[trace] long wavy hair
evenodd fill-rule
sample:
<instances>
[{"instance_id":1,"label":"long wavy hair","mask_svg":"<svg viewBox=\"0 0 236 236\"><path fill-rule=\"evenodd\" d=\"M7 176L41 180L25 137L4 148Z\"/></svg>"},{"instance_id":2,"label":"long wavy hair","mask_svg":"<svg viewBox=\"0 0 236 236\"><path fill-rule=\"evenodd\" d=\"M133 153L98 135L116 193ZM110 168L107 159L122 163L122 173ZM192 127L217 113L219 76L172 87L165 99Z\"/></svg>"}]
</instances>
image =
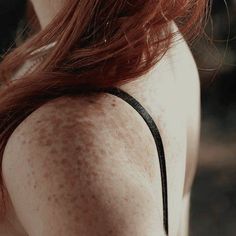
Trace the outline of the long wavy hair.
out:
<instances>
[{"instance_id":1,"label":"long wavy hair","mask_svg":"<svg viewBox=\"0 0 236 236\"><path fill-rule=\"evenodd\" d=\"M171 46L173 39L177 33L172 31L171 22L175 22L186 39L192 39L204 26L207 6L207 0L88 0L67 0L60 11L45 29L39 30L32 35L21 45L10 52L4 59L0 65L0 163L1 163L7 141L14 130L26 117L42 105L51 100L60 96L71 96L94 91L98 92L106 87L117 86L139 78L151 69L162 57ZM43 61L32 71L23 76L18 80L10 80L26 60L30 59L36 50L51 43L56 44L47 51ZM1 173L0 186L4 198L4 191L3 178Z\"/></svg>"}]
</instances>

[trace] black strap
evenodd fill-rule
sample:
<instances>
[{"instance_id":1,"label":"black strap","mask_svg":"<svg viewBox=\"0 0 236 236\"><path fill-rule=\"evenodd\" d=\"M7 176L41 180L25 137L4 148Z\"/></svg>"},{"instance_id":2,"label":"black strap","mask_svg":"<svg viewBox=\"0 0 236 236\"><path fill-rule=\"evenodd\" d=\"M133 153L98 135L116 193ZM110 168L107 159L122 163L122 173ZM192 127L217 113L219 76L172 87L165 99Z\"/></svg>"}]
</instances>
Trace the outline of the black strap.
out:
<instances>
[{"instance_id":1,"label":"black strap","mask_svg":"<svg viewBox=\"0 0 236 236\"><path fill-rule=\"evenodd\" d=\"M107 92L114 95L118 96L132 106L142 117L148 126L154 138L159 158L160 166L161 178L162 186L163 208L163 223L166 234L168 235L168 197L167 180L166 165L164 148L160 133L154 121L150 115L144 107L133 97L124 91L119 88L113 87L105 89L104 88L103 92Z\"/></svg>"}]
</instances>

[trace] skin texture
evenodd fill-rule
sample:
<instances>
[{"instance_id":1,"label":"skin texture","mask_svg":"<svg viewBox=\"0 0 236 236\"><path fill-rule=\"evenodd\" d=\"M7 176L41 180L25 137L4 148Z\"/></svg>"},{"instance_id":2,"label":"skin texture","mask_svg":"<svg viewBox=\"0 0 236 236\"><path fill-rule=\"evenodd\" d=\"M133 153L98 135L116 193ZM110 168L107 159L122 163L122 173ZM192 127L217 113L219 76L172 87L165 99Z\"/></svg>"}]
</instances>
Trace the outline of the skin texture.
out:
<instances>
[{"instance_id":1,"label":"skin texture","mask_svg":"<svg viewBox=\"0 0 236 236\"><path fill-rule=\"evenodd\" d=\"M100 99L93 97L58 99L42 107L30 116L16 129L8 143L4 153L3 170L4 179L17 214L27 233L31 236L47 235L51 236L58 235L84 235L88 236L97 235L164 235L162 221L161 195L155 196L151 186L151 181L156 178L158 174L151 165L150 161L144 162L143 156L147 154L147 141L154 145L150 132L147 139L140 145L141 138L140 134L135 135L135 128L147 132L147 127L138 114L134 115L134 120L130 122L129 112L133 109L127 106L122 108L126 115L119 116L120 110L123 105L117 102L118 98L111 98L109 94ZM154 147L149 154L157 158ZM136 148L135 153L131 147ZM129 126L123 126L126 122Z\"/></svg>"}]
</instances>

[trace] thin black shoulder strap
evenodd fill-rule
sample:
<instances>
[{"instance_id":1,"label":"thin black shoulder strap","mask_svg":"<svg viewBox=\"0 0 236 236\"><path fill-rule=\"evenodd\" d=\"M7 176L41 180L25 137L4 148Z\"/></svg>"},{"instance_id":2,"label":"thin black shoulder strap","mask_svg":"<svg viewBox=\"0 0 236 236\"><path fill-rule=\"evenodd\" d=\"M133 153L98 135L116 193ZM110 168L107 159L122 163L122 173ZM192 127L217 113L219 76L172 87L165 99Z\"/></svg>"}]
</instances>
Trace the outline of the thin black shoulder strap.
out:
<instances>
[{"instance_id":1,"label":"thin black shoulder strap","mask_svg":"<svg viewBox=\"0 0 236 236\"><path fill-rule=\"evenodd\" d=\"M148 126L154 138L159 158L160 166L161 178L162 186L163 208L163 223L166 234L168 235L168 199L167 180L166 165L164 148L161 136L157 126L152 118L145 108L133 97L126 92L116 87L113 87L105 89L103 91L114 95L119 97L125 101L133 107L142 117Z\"/></svg>"}]
</instances>

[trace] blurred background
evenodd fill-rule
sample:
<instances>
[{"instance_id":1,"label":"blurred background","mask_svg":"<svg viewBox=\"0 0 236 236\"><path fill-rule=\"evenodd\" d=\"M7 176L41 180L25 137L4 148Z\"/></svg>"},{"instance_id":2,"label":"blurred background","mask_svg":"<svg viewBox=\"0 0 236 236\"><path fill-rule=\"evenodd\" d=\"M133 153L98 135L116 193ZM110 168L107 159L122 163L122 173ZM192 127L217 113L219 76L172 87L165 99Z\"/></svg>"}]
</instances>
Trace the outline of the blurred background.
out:
<instances>
[{"instance_id":1,"label":"blurred background","mask_svg":"<svg viewBox=\"0 0 236 236\"><path fill-rule=\"evenodd\" d=\"M193 50L200 72L202 88L202 123L201 142L199 166L195 180L192 195L191 222L190 226L191 236L203 236L207 235L222 236L234 236L236 231L236 77L236 0L214 0L211 18L207 27L207 34L209 38L205 37L195 43Z\"/></svg>"},{"instance_id":2,"label":"blurred background","mask_svg":"<svg viewBox=\"0 0 236 236\"><path fill-rule=\"evenodd\" d=\"M201 143L199 165L193 188L191 200L192 204L190 218L190 236L235 236L236 224L236 79L234 78L236 74L236 0L213 0L213 5L211 17L206 30L207 35L205 35L194 43L192 50L198 65L201 77L202 89L202 122ZM14 40L17 30L22 23L23 11L25 8L25 0L0 0L0 55L3 55L10 46L14 45Z\"/></svg>"}]
</instances>

